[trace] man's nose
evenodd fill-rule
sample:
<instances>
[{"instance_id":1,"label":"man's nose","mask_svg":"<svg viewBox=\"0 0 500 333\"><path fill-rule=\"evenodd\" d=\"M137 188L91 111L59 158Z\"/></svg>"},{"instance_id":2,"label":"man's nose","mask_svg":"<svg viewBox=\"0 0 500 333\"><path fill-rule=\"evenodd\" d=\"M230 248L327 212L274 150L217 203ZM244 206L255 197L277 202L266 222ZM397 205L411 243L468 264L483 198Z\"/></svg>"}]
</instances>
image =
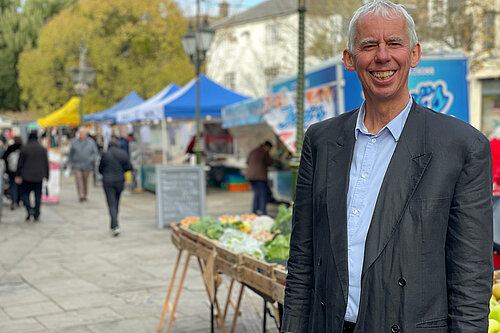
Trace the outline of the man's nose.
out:
<instances>
[{"instance_id":1,"label":"man's nose","mask_svg":"<svg viewBox=\"0 0 500 333\"><path fill-rule=\"evenodd\" d=\"M378 48L377 49L375 60L379 62L386 62L390 61L390 55L387 49L385 44L380 44Z\"/></svg>"}]
</instances>

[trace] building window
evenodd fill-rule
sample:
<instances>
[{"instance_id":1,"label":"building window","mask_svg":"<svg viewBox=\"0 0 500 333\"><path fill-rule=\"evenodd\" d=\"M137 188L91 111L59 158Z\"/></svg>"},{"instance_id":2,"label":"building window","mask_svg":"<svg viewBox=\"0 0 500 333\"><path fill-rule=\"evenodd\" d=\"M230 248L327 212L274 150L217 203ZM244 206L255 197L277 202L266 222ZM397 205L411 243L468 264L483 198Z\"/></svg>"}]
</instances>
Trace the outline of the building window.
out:
<instances>
[{"instance_id":1,"label":"building window","mask_svg":"<svg viewBox=\"0 0 500 333\"><path fill-rule=\"evenodd\" d=\"M279 41L279 28L277 24L267 24L266 27L266 44L269 45L274 45L278 43Z\"/></svg>"},{"instance_id":2,"label":"building window","mask_svg":"<svg viewBox=\"0 0 500 333\"><path fill-rule=\"evenodd\" d=\"M266 82L266 87L269 87L273 80L280 74L279 71L279 67L277 66L272 66L264 69L264 73Z\"/></svg>"},{"instance_id":3,"label":"building window","mask_svg":"<svg viewBox=\"0 0 500 333\"><path fill-rule=\"evenodd\" d=\"M446 16L448 9L448 0L428 0L428 15L429 21L432 26L438 26L443 27L446 23Z\"/></svg>"},{"instance_id":4,"label":"building window","mask_svg":"<svg viewBox=\"0 0 500 333\"><path fill-rule=\"evenodd\" d=\"M496 16L495 12L489 11L484 14L484 29L485 27L484 36L484 47L487 49L492 49L495 45L495 20Z\"/></svg>"},{"instance_id":5,"label":"building window","mask_svg":"<svg viewBox=\"0 0 500 333\"><path fill-rule=\"evenodd\" d=\"M224 86L232 90L235 90L236 84L235 72L229 72L224 74Z\"/></svg>"}]
</instances>

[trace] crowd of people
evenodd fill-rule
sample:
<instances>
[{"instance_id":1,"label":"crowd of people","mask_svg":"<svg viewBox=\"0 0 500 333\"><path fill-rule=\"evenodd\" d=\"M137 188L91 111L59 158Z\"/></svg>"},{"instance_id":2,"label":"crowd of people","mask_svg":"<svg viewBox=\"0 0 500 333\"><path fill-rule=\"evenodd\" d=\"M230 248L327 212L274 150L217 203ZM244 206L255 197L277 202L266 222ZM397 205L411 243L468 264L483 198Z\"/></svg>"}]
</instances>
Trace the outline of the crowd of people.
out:
<instances>
[{"instance_id":1,"label":"crowd of people","mask_svg":"<svg viewBox=\"0 0 500 333\"><path fill-rule=\"evenodd\" d=\"M98 172L102 176L103 188L106 196L110 217L110 228L112 235L117 236L121 233L118 222L118 208L120 195L123 190L125 181L124 173L133 170L130 160L128 143L133 140L133 135L129 135L125 138L113 136L105 152L94 139L89 136L85 127L79 127L70 146L66 168L69 172L74 174L78 200L82 202L87 201L89 176ZM49 166L48 151L40 142L38 133L35 129L29 133L27 142L25 144L20 136L15 135L1 156L5 167L5 173L8 178L8 186L4 192L10 199L10 209L14 210L22 205L26 210L27 214L25 220L36 222L40 221L40 210L42 195L42 185L44 180L49 181Z\"/></svg>"}]
</instances>

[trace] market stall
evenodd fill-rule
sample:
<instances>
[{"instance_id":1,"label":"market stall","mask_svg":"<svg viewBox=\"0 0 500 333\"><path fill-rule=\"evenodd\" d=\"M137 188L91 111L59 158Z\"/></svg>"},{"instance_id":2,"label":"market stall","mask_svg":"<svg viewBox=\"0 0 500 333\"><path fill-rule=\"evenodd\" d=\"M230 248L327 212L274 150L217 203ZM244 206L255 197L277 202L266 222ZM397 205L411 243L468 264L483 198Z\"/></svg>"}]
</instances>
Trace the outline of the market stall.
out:
<instances>
[{"instance_id":1,"label":"market stall","mask_svg":"<svg viewBox=\"0 0 500 333\"><path fill-rule=\"evenodd\" d=\"M62 107L44 117L38 119L38 127L50 127L64 125L68 125L77 126L80 122L80 117L78 111L80 101L80 97L73 97L65 103Z\"/></svg>"},{"instance_id":2,"label":"market stall","mask_svg":"<svg viewBox=\"0 0 500 333\"><path fill-rule=\"evenodd\" d=\"M291 226L291 210L282 205L278 216L274 220L267 216L258 217L252 214L237 216L222 216L217 219L206 217L201 219L191 217L185 218L180 224L172 223L172 241L179 251L173 273L167 293L158 327L158 332L162 329L167 311L170 312L166 332L170 332L173 323L191 258L196 257L208 296L218 325L226 333L226 321L229 306L233 306L234 312L230 332L234 332L238 317L240 307L245 289L249 289L261 296L266 303L272 303L276 318L281 318L281 308L279 304L283 304L286 273L284 264L288 257ZM221 282L221 274L230 279L230 286L223 305L219 302L217 290ZM174 291L178 270L181 266L183 252L187 254L180 278L177 283L178 289ZM235 284L240 284L240 289L237 300L231 300L231 291ZM175 292L174 303L169 302L173 292Z\"/></svg>"},{"instance_id":3,"label":"market stall","mask_svg":"<svg viewBox=\"0 0 500 333\"><path fill-rule=\"evenodd\" d=\"M135 110L123 110L116 115L118 123L134 120L140 122L135 124L136 133L140 133L139 139L142 144L141 149L144 155L142 166L149 166L157 164L173 164L178 165L187 163L186 152L189 143L195 134L196 100L196 79L193 79L182 88L169 94L163 98L157 98L139 105ZM220 152L232 151L232 139L221 126L221 108L228 105L248 98L236 93L212 81L204 75L200 75L200 116L202 120L204 155L206 162L214 155ZM154 175L149 175L150 172L154 172L155 168L143 167L141 176L142 180L155 179ZM210 149L216 149L215 153ZM231 145L231 149L226 148ZM153 189L144 187L149 190Z\"/></svg>"},{"instance_id":4,"label":"market stall","mask_svg":"<svg viewBox=\"0 0 500 333\"><path fill-rule=\"evenodd\" d=\"M121 110L128 109L141 103L145 100L133 90L130 93L117 103L111 107L92 114L85 115L83 118L84 122L101 122L103 121L116 122L116 117L117 113Z\"/></svg>"},{"instance_id":5,"label":"market stall","mask_svg":"<svg viewBox=\"0 0 500 333\"><path fill-rule=\"evenodd\" d=\"M281 162L280 166L287 166L289 157L296 151L296 92L279 92L252 100L248 100L225 107L222 111L222 128L227 128L235 139L238 150L236 154L241 160L239 164L243 164L250 151L266 140L277 143L278 149L272 151ZM304 126L305 130L312 124L337 115L337 101L335 88L331 84L321 87L306 89L304 112ZM268 175L269 183L274 199L278 201L291 202L292 182L291 172L287 168L283 169L270 168Z\"/></svg>"}]
</instances>

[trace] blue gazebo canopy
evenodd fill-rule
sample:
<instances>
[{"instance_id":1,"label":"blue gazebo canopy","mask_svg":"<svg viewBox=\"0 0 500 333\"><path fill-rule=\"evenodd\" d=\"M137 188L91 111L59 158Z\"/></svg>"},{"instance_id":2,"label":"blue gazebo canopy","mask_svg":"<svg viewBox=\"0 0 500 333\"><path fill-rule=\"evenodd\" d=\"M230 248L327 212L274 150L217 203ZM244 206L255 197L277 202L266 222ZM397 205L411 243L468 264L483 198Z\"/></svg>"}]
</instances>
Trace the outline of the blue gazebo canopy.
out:
<instances>
[{"instance_id":1,"label":"blue gazebo canopy","mask_svg":"<svg viewBox=\"0 0 500 333\"><path fill-rule=\"evenodd\" d=\"M200 74L200 116L203 117L209 116L217 118L221 118L221 111L222 107L247 99L247 96L241 95L222 86L209 79L204 74ZM156 105L162 106L164 111L164 117L191 119L196 117L196 80L195 78L178 91Z\"/></svg>"},{"instance_id":2,"label":"blue gazebo canopy","mask_svg":"<svg viewBox=\"0 0 500 333\"><path fill-rule=\"evenodd\" d=\"M145 100L133 90L130 93L116 104L109 108L92 114L86 115L83 118L84 122L90 122L109 121L116 122L116 113L121 110L130 108L139 104Z\"/></svg>"}]
</instances>

